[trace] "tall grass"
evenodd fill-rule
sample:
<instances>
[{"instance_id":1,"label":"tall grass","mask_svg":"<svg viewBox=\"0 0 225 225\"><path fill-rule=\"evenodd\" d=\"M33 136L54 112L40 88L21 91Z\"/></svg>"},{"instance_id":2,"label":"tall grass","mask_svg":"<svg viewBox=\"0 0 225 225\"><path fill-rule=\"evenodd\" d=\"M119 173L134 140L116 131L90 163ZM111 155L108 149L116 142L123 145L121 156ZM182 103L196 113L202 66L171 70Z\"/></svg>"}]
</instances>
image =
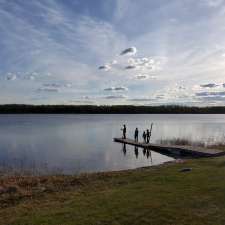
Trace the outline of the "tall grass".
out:
<instances>
[{"instance_id":1,"label":"tall grass","mask_svg":"<svg viewBox=\"0 0 225 225\"><path fill-rule=\"evenodd\" d=\"M173 138L169 139L161 139L156 141L157 144L168 145L172 145L189 146L198 147L211 148L225 150L225 140L217 141L202 141L200 140L196 141L186 138Z\"/></svg>"}]
</instances>

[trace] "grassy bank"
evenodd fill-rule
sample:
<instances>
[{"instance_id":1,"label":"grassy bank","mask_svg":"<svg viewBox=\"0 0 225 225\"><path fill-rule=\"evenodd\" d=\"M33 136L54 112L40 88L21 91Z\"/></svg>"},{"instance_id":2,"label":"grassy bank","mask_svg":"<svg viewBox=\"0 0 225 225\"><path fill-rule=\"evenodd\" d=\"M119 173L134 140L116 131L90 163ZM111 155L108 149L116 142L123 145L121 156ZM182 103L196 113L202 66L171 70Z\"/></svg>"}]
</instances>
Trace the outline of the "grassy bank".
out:
<instances>
[{"instance_id":1,"label":"grassy bank","mask_svg":"<svg viewBox=\"0 0 225 225\"><path fill-rule=\"evenodd\" d=\"M225 224L225 157L219 158L189 160L181 163L166 164L161 166L120 172L103 173L87 175L82 175L78 177L68 176L45 177L1 178L0 183L2 193L0 196L0 224L3 225L43 225L47 224L52 225L70 225L75 224L90 225L113 224L117 225L144 224L176 224L183 225L196 224L200 225L215 224ZM188 172L181 172L180 170L187 167L193 168Z\"/></svg>"}]
</instances>

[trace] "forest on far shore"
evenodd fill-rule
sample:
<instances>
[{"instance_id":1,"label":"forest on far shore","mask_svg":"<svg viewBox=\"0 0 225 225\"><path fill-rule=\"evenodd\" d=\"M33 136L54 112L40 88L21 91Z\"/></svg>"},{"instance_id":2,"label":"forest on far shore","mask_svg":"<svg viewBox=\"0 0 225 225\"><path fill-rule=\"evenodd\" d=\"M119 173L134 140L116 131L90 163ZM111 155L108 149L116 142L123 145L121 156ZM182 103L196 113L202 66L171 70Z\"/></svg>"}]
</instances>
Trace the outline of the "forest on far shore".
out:
<instances>
[{"instance_id":1,"label":"forest on far shore","mask_svg":"<svg viewBox=\"0 0 225 225\"><path fill-rule=\"evenodd\" d=\"M103 105L99 106L93 105L34 105L12 104L6 105L0 105L0 114L36 114L34 113L41 114L225 114L225 106L201 107L192 107L176 105L171 105L149 106L145 106L123 105L111 105L113 106Z\"/></svg>"}]
</instances>

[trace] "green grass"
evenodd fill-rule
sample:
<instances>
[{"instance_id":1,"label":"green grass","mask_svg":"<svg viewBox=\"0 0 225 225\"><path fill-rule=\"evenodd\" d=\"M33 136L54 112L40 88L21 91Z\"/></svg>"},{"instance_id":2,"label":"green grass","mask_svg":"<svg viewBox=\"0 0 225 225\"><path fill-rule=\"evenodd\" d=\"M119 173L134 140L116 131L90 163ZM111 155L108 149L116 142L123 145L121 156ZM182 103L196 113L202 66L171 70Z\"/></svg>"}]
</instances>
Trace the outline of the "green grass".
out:
<instances>
[{"instance_id":1,"label":"green grass","mask_svg":"<svg viewBox=\"0 0 225 225\"><path fill-rule=\"evenodd\" d=\"M217 158L189 160L183 163L171 164L156 167L139 169L130 171L94 174L75 177L71 176L42 178L32 178L14 179L2 178L0 182L5 185L12 184L17 185L19 193L6 194L0 198L2 205L0 212L0 225L73 225L77 224L82 225L133 225L138 224L142 225L146 224L161 225L167 224L192 225L225 224L225 157ZM47 186L49 191L40 192L34 191L40 186ZM191 172L180 172L181 168L192 167ZM25 183L26 179L33 181ZM11 201L16 197L18 201Z\"/></svg>"}]
</instances>

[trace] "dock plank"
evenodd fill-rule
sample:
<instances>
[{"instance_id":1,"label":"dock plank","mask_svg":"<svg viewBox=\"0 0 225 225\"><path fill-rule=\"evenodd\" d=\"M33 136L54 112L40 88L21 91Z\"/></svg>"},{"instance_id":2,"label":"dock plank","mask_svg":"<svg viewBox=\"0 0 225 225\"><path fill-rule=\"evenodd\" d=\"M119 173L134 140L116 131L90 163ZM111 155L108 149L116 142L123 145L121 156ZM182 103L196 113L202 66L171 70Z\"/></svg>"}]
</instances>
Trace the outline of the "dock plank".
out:
<instances>
[{"instance_id":1,"label":"dock plank","mask_svg":"<svg viewBox=\"0 0 225 225\"><path fill-rule=\"evenodd\" d=\"M211 149L200 147L189 146L171 145L165 145L148 143L140 142L136 142L136 141L132 139L114 138L114 141L120 143L132 145L138 147L145 148L157 151L157 152L168 155L169 154L174 154L189 155L195 157L212 157L225 155L225 151L220 150L216 149Z\"/></svg>"}]
</instances>

